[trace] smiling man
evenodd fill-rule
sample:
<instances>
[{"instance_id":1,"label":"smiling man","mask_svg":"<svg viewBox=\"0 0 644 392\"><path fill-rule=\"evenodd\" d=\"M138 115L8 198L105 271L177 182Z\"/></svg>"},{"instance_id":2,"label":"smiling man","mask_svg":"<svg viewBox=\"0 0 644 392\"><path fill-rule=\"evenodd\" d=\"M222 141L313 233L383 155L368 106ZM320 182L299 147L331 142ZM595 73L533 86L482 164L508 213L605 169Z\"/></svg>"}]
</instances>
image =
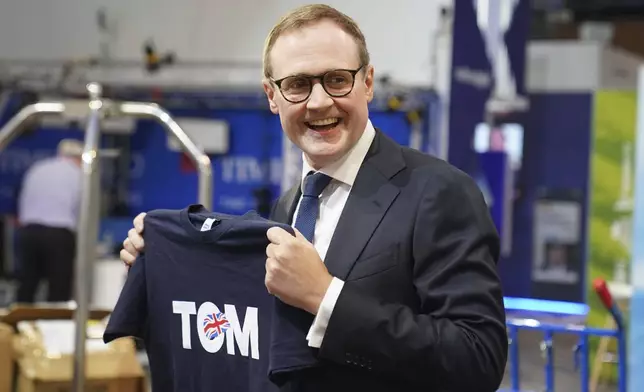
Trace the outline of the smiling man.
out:
<instances>
[{"instance_id":1,"label":"smiling man","mask_svg":"<svg viewBox=\"0 0 644 392\"><path fill-rule=\"evenodd\" d=\"M320 364L314 368L292 372L282 388L287 391L495 391L501 382L506 361L507 343L502 293L496 269L500 242L482 195L473 180L444 161L398 145L370 123L368 105L373 97L374 71L362 32L351 18L324 4L300 7L284 16L271 31L265 44L263 85L272 112L279 115L284 132L303 152L302 182L279 199L270 215L274 221L291 224L296 230L296 237L279 227L269 228L265 283L269 292L294 309L307 329L301 339ZM138 216L124 244L121 259L130 264L143 249L143 215Z\"/></svg>"}]
</instances>

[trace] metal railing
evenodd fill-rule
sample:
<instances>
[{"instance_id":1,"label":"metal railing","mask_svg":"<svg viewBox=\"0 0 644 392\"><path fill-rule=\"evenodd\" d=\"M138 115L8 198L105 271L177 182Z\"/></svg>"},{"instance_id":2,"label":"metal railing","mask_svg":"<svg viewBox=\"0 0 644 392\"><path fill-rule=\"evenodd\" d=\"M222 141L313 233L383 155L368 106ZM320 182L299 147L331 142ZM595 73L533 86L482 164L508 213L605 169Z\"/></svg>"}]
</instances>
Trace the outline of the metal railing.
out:
<instances>
[{"instance_id":1,"label":"metal railing","mask_svg":"<svg viewBox=\"0 0 644 392\"><path fill-rule=\"evenodd\" d=\"M99 84L91 83L86 86L89 94L89 100L72 99L55 102L39 102L24 107L0 129L0 153L17 137L35 121L44 116L51 115L58 115L76 119L87 118L82 159L82 189L75 266L75 295L76 299L75 322L75 341L73 391L80 392L85 390L85 369L86 325L88 320L91 291L91 266L94 259L98 237L100 194L100 126L103 119L110 117L130 117L154 119L162 124L167 133L175 137L198 169L198 202L211 211L213 202L212 167L209 157L192 141L170 114L157 104L138 102L124 102L102 99L102 89Z\"/></svg>"},{"instance_id":2,"label":"metal railing","mask_svg":"<svg viewBox=\"0 0 644 392\"><path fill-rule=\"evenodd\" d=\"M577 324L563 325L544 322L529 318L509 318L506 322L509 340L509 358L511 391L521 391L518 335L520 330L528 330L539 331L543 333L541 348L545 361L544 366L545 392L553 392L555 388L555 378L553 336L562 333L576 335L579 341L575 348L575 367L579 370L581 385L580 392L590 392L590 377L589 354L590 350L589 337L602 337L613 338L617 340L618 392L626 392L627 371L626 354L626 336L623 316L617 304L613 299L605 281L598 278L594 283L594 290L615 321L616 328L612 329L604 328L594 328Z\"/></svg>"}]
</instances>

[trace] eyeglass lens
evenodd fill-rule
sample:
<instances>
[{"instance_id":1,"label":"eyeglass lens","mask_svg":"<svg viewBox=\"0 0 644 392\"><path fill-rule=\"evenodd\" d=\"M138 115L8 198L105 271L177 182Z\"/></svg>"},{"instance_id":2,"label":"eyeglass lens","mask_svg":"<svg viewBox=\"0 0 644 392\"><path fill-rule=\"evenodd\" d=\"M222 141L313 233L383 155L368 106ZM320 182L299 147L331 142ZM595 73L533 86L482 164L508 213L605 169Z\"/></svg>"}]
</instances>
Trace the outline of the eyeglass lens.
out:
<instances>
[{"instance_id":1,"label":"eyeglass lens","mask_svg":"<svg viewBox=\"0 0 644 392\"><path fill-rule=\"evenodd\" d=\"M327 93L332 96L342 96L348 94L351 90L353 86L353 76L351 72L342 70L327 72L322 79L322 84ZM306 99L311 92L312 84L311 78L304 76L291 76L283 80L281 84L281 90L286 99L293 101L300 101Z\"/></svg>"}]
</instances>

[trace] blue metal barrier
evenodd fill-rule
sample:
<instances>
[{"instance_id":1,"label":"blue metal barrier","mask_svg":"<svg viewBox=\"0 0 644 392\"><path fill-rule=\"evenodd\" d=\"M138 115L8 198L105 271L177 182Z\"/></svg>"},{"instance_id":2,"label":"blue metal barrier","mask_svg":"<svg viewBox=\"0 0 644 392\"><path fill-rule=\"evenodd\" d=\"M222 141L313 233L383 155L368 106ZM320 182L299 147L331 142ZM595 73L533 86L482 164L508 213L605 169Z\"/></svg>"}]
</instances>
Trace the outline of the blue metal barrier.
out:
<instances>
[{"instance_id":1,"label":"blue metal barrier","mask_svg":"<svg viewBox=\"0 0 644 392\"><path fill-rule=\"evenodd\" d=\"M615 338L617 342L618 358L618 392L626 392L627 369L626 354L626 337L623 318L622 314L616 302L614 302L604 280L599 279L594 282L594 289L604 305L615 320L616 329L591 328L577 323L563 324L552 322L543 322L531 318L515 317L509 317L506 322L509 340L509 356L511 392L520 392L520 370L518 335L520 330L542 331L544 337L541 348L545 358L544 368L545 386L544 392L553 392L555 383L553 334L563 333L577 335L579 340L575 348L575 368L579 371L581 380L581 392L588 392L590 375L589 366L589 340L590 336Z\"/></svg>"}]
</instances>

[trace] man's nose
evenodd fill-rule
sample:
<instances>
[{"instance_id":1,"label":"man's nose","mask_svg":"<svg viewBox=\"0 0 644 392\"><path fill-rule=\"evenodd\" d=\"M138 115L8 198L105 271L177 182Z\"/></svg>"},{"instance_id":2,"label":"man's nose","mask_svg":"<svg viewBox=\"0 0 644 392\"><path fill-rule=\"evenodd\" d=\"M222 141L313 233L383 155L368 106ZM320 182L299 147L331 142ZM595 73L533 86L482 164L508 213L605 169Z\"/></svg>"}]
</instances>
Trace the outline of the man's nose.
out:
<instances>
[{"instance_id":1,"label":"man's nose","mask_svg":"<svg viewBox=\"0 0 644 392\"><path fill-rule=\"evenodd\" d=\"M324 89L321 83L314 83L312 89L311 94L307 103L307 109L317 110L327 108L333 104L333 100L327 93Z\"/></svg>"}]
</instances>

